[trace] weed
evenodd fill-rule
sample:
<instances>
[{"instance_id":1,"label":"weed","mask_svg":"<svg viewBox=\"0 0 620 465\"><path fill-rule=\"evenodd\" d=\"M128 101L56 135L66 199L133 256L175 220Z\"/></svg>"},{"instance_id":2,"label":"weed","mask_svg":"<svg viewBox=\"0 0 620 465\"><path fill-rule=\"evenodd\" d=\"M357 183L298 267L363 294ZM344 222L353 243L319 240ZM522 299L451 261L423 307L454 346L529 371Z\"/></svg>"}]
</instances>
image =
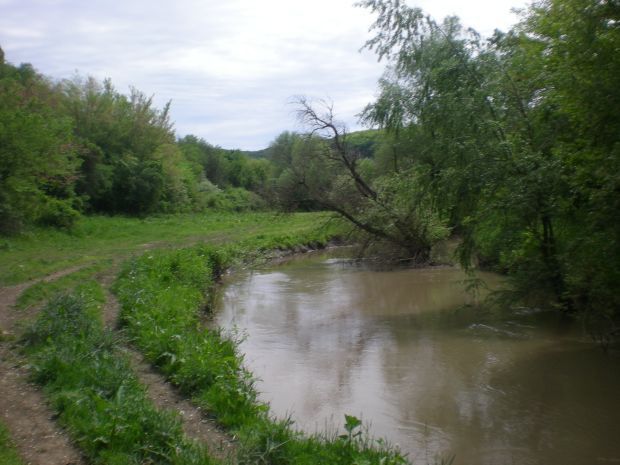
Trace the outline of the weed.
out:
<instances>
[{"instance_id":1,"label":"weed","mask_svg":"<svg viewBox=\"0 0 620 465\"><path fill-rule=\"evenodd\" d=\"M178 464L207 464L212 462L203 448L186 440L176 417L156 410L147 399L144 389L133 374L127 360L116 348L117 342L114 335L103 328L99 313L99 296L93 286L85 286L72 294L60 295L51 300L43 310L39 318L25 334L23 340L35 382L44 386L53 406L58 412L60 421L68 429L74 440L86 456L96 463L115 464L137 463Z\"/></svg>"}]
</instances>

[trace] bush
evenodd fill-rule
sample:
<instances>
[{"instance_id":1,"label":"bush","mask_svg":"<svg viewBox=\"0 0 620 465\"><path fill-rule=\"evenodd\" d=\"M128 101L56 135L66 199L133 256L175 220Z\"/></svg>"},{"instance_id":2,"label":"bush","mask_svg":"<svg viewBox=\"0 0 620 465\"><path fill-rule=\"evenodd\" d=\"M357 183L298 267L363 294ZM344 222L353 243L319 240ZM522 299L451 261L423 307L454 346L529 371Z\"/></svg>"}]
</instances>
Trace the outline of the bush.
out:
<instances>
[{"instance_id":1,"label":"bush","mask_svg":"<svg viewBox=\"0 0 620 465\"><path fill-rule=\"evenodd\" d=\"M71 201L52 198L48 198L43 207L37 223L46 226L50 226L65 229L71 229L80 217L80 213L71 205Z\"/></svg>"},{"instance_id":2,"label":"bush","mask_svg":"<svg viewBox=\"0 0 620 465\"><path fill-rule=\"evenodd\" d=\"M239 212L266 210L266 202L259 195L241 188L227 188L227 189L209 193L206 197L206 203L209 208L221 211L232 211Z\"/></svg>"}]
</instances>

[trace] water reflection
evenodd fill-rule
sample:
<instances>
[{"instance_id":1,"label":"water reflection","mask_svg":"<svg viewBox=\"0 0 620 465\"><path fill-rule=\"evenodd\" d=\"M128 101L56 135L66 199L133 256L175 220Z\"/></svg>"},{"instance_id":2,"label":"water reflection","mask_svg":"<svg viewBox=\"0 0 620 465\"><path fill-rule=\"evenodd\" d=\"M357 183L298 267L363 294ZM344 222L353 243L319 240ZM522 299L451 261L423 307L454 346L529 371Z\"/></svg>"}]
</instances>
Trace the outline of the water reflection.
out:
<instances>
[{"instance_id":1,"label":"water reflection","mask_svg":"<svg viewBox=\"0 0 620 465\"><path fill-rule=\"evenodd\" d=\"M547 315L526 312L506 318L462 306L473 298L462 290L463 273L450 268L375 272L321 256L233 278L224 291L217 323L226 328L238 327L248 334L242 346L249 367L262 381L257 385L277 416L292 415L298 426L310 431L324 428L331 420L340 426L344 413L359 415L372 423L371 432L399 444L416 463L432 463L435 456L457 454L456 464L591 464L620 459L618 415L620 411L620 373L618 360L603 356L598 349Z\"/></svg>"}]
</instances>

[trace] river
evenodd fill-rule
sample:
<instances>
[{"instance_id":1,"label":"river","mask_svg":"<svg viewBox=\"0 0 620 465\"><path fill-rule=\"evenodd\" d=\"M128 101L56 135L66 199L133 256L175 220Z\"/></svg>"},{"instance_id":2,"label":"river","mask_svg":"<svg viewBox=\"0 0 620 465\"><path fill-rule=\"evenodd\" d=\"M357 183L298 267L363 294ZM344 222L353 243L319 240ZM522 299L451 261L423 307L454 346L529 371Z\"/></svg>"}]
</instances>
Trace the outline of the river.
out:
<instances>
[{"instance_id":1,"label":"river","mask_svg":"<svg viewBox=\"0 0 620 465\"><path fill-rule=\"evenodd\" d=\"M402 449L415 465L434 464L436 459L455 456L454 465L550 464L577 465L620 463L620 357L606 355L575 327L552 314L524 308L511 312L493 312L474 305L479 299L464 291L464 272L448 267L378 271L324 254L314 255L258 270L240 272L228 278L220 296L216 324L243 337L240 347L248 368L256 375L262 400L269 402L273 413L280 417L291 416L296 426L309 432L331 430L344 424L344 413L361 417L373 436L385 438ZM498 276L481 274L493 287L498 285Z\"/></svg>"}]
</instances>

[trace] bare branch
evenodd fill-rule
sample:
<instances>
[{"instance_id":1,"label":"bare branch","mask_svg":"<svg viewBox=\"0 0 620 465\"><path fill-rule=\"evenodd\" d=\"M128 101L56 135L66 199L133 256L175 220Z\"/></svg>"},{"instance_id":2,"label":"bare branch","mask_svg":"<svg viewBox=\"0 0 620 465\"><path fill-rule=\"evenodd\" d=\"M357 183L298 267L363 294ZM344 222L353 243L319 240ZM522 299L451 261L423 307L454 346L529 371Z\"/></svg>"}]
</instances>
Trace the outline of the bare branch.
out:
<instances>
[{"instance_id":1,"label":"bare branch","mask_svg":"<svg viewBox=\"0 0 620 465\"><path fill-rule=\"evenodd\" d=\"M325 100L320 100L314 105L308 98L301 96L294 99L299 107L297 114L299 121L309 128L311 135L317 134L330 139L333 143L334 151L334 155L328 155L327 158L337 161L346 167L347 172L354 181L357 189L365 197L373 200L377 200L377 194L362 177L357 170L357 157L349 151L346 141L347 135L346 126L335 119L333 108L333 103L326 102ZM325 110L321 113L316 110L316 106Z\"/></svg>"}]
</instances>

